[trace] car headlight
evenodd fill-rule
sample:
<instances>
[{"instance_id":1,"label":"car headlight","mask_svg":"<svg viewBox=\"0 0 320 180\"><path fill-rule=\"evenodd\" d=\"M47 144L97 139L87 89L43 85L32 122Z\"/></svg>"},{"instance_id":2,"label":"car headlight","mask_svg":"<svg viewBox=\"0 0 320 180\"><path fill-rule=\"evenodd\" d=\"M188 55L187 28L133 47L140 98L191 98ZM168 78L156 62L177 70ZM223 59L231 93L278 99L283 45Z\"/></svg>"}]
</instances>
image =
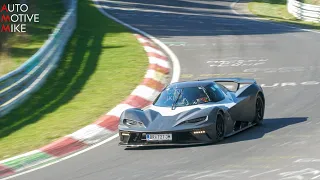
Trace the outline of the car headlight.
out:
<instances>
[{"instance_id":1,"label":"car headlight","mask_svg":"<svg viewBox=\"0 0 320 180\"><path fill-rule=\"evenodd\" d=\"M207 120L207 116L203 116L205 117L201 117L197 118L184 121L180 123L179 124L179 125L186 124L191 124L196 123L203 122Z\"/></svg>"},{"instance_id":2,"label":"car headlight","mask_svg":"<svg viewBox=\"0 0 320 180\"><path fill-rule=\"evenodd\" d=\"M207 119L207 116L203 116L205 117L201 117L189 120L185 121L187 123L196 123L204 121Z\"/></svg>"},{"instance_id":3,"label":"car headlight","mask_svg":"<svg viewBox=\"0 0 320 180\"><path fill-rule=\"evenodd\" d=\"M124 119L123 122L125 125L130 126L144 127L144 124L141 122L129 119Z\"/></svg>"}]
</instances>

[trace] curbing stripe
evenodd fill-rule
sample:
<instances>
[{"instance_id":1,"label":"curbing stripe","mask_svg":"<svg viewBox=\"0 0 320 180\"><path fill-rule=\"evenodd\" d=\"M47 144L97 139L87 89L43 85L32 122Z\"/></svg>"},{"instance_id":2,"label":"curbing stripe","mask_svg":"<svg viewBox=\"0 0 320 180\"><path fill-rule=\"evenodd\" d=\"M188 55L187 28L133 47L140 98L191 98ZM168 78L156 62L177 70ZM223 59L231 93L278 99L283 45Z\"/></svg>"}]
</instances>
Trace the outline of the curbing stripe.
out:
<instances>
[{"instance_id":1,"label":"curbing stripe","mask_svg":"<svg viewBox=\"0 0 320 180\"><path fill-rule=\"evenodd\" d=\"M2 164L12 169L19 169L19 171L21 171L31 166L44 163L45 161L51 159L49 158L53 158L52 156L43 152L37 151L33 151L36 152L30 155L26 156L25 156L11 160L6 162Z\"/></svg>"},{"instance_id":2,"label":"curbing stripe","mask_svg":"<svg viewBox=\"0 0 320 180\"><path fill-rule=\"evenodd\" d=\"M39 149L42 151L53 156L60 157L83 148L89 145L86 144L78 141L77 140L70 137L64 137L52 143L41 148Z\"/></svg>"},{"instance_id":3,"label":"curbing stripe","mask_svg":"<svg viewBox=\"0 0 320 180\"><path fill-rule=\"evenodd\" d=\"M14 170L1 165L0 163L0 177L3 176L7 176L15 173L15 171Z\"/></svg>"},{"instance_id":4,"label":"curbing stripe","mask_svg":"<svg viewBox=\"0 0 320 180\"><path fill-rule=\"evenodd\" d=\"M154 64L160 66L169 70L170 68L170 67L169 63L165 60L155 57L148 57L149 61L150 64Z\"/></svg>"},{"instance_id":5,"label":"curbing stripe","mask_svg":"<svg viewBox=\"0 0 320 180\"><path fill-rule=\"evenodd\" d=\"M4 160L0 161L0 164L3 164L9 161L12 161L19 158L32 155L37 153L41 151L37 150L34 150L29 152L28 152L20 155L9 158Z\"/></svg>"},{"instance_id":6,"label":"curbing stripe","mask_svg":"<svg viewBox=\"0 0 320 180\"><path fill-rule=\"evenodd\" d=\"M165 85L159 82L154 80L155 79L151 79L145 78L143 82L142 81L141 85L144 85L154 89L160 92L162 91L165 86Z\"/></svg>"},{"instance_id":7,"label":"curbing stripe","mask_svg":"<svg viewBox=\"0 0 320 180\"><path fill-rule=\"evenodd\" d=\"M145 38L138 38L138 40L140 43L144 43L151 42Z\"/></svg>"},{"instance_id":8,"label":"curbing stripe","mask_svg":"<svg viewBox=\"0 0 320 180\"><path fill-rule=\"evenodd\" d=\"M168 74L169 73L169 69L167 68L163 68L165 67L160 66L157 64L150 64L149 67L150 70L154 70L164 74Z\"/></svg>"},{"instance_id":9,"label":"curbing stripe","mask_svg":"<svg viewBox=\"0 0 320 180\"><path fill-rule=\"evenodd\" d=\"M145 51L149 53L155 53L161 56L165 56L165 54L161 51L158 49L153 48L148 46L144 46Z\"/></svg>"},{"instance_id":10,"label":"curbing stripe","mask_svg":"<svg viewBox=\"0 0 320 180\"><path fill-rule=\"evenodd\" d=\"M151 104L152 102L145 99L141 97L133 95L131 95L122 103L124 104L128 104L137 108L142 108L146 106Z\"/></svg>"},{"instance_id":11,"label":"curbing stripe","mask_svg":"<svg viewBox=\"0 0 320 180\"><path fill-rule=\"evenodd\" d=\"M144 78L149 78L159 82L163 84L166 84L166 81L165 74L162 73L151 69L152 70L147 70L147 72Z\"/></svg>"},{"instance_id":12,"label":"curbing stripe","mask_svg":"<svg viewBox=\"0 0 320 180\"><path fill-rule=\"evenodd\" d=\"M127 109L134 108L133 106L126 104L120 104L118 105L106 114L106 115L117 116L115 117L120 117L121 113L125 110Z\"/></svg>"},{"instance_id":13,"label":"curbing stripe","mask_svg":"<svg viewBox=\"0 0 320 180\"><path fill-rule=\"evenodd\" d=\"M140 85L130 94L133 96L137 96L144 99L148 101L153 101L157 96L160 92L154 89L144 85Z\"/></svg>"},{"instance_id":14,"label":"curbing stripe","mask_svg":"<svg viewBox=\"0 0 320 180\"><path fill-rule=\"evenodd\" d=\"M97 121L94 123L100 126L110 130L112 131L116 131L118 128L118 123L120 118L116 116L114 116L106 115L102 117Z\"/></svg>"},{"instance_id":15,"label":"curbing stripe","mask_svg":"<svg viewBox=\"0 0 320 180\"><path fill-rule=\"evenodd\" d=\"M136 38L141 39L148 39L146 37L141 35L142 34L135 34Z\"/></svg>"},{"instance_id":16,"label":"curbing stripe","mask_svg":"<svg viewBox=\"0 0 320 180\"><path fill-rule=\"evenodd\" d=\"M167 57L153 52L147 52L148 57L153 57L167 61L168 60Z\"/></svg>"},{"instance_id":17,"label":"curbing stripe","mask_svg":"<svg viewBox=\"0 0 320 180\"><path fill-rule=\"evenodd\" d=\"M90 145L93 144L94 144L100 141L112 133L111 131L99 126L96 124L91 124L87 126L67 136Z\"/></svg>"},{"instance_id":18,"label":"curbing stripe","mask_svg":"<svg viewBox=\"0 0 320 180\"><path fill-rule=\"evenodd\" d=\"M147 38L139 34L135 34L136 37L140 43L149 42L151 41Z\"/></svg>"},{"instance_id":19,"label":"curbing stripe","mask_svg":"<svg viewBox=\"0 0 320 180\"><path fill-rule=\"evenodd\" d=\"M146 42L140 43L144 46L148 46L161 51L157 46L149 41L150 42Z\"/></svg>"}]
</instances>

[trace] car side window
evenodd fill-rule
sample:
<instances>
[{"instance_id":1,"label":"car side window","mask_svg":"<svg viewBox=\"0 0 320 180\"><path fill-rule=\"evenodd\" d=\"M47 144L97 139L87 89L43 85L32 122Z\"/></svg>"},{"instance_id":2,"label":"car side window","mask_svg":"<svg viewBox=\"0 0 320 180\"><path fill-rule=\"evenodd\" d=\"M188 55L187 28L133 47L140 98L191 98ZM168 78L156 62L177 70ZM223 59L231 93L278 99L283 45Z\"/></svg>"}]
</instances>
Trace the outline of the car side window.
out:
<instances>
[{"instance_id":1,"label":"car side window","mask_svg":"<svg viewBox=\"0 0 320 180\"><path fill-rule=\"evenodd\" d=\"M217 102L223 100L225 97L222 91L221 91L219 86L215 84L211 84L213 85L210 85L206 87L205 88L208 93L208 94L210 98L213 102Z\"/></svg>"},{"instance_id":2,"label":"car side window","mask_svg":"<svg viewBox=\"0 0 320 180\"><path fill-rule=\"evenodd\" d=\"M223 92L227 94L229 91L224 85L217 83L217 84Z\"/></svg>"}]
</instances>

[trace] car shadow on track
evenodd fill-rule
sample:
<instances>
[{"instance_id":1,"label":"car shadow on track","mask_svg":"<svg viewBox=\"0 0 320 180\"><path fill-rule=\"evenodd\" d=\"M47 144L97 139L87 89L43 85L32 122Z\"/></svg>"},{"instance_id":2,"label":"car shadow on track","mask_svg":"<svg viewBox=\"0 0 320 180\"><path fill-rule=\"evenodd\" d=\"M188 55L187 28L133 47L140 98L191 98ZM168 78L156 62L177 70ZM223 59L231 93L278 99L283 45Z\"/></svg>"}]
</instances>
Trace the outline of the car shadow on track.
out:
<instances>
[{"instance_id":1,"label":"car shadow on track","mask_svg":"<svg viewBox=\"0 0 320 180\"><path fill-rule=\"evenodd\" d=\"M161 149L182 148L187 148L199 146L210 146L224 144L232 143L236 142L245 141L262 138L269 133L291 125L294 125L307 121L308 117L292 117L288 118L276 118L264 119L263 124L259 126L255 126L224 139L223 141L217 143L209 144L196 145L180 146L160 146L144 147L126 148L126 150L156 150ZM298 128L297 131L299 130Z\"/></svg>"},{"instance_id":2,"label":"car shadow on track","mask_svg":"<svg viewBox=\"0 0 320 180\"><path fill-rule=\"evenodd\" d=\"M290 118L280 118L264 119L263 124L259 126L255 126L244 131L227 138L223 141L222 142L216 144L224 144L242 141L244 141L262 138L263 137L269 133L280 129L285 128L291 125L294 125L307 121L308 117L292 117Z\"/></svg>"}]
</instances>

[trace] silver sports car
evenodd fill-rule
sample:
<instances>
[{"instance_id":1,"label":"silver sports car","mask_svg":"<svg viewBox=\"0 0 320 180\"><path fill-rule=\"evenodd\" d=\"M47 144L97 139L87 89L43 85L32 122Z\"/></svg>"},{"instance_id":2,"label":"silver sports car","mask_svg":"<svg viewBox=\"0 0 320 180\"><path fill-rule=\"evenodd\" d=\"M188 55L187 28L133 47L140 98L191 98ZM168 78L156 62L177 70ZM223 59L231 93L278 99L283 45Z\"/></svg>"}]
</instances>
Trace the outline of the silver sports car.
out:
<instances>
[{"instance_id":1,"label":"silver sports car","mask_svg":"<svg viewBox=\"0 0 320 180\"><path fill-rule=\"evenodd\" d=\"M254 79L230 78L216 78L202 80L172 83L162 90L151 106L146 109L142 109L134 108L125 110L120 117L119 127L120 145L129 147L146 146L203 144L216 142L252 126L261 124L263 120L265 105L265 100L262 88L258 85ZM229 83L237 85L234 91L229 88L223 83Z\"/></svg>"}]
</instances>

